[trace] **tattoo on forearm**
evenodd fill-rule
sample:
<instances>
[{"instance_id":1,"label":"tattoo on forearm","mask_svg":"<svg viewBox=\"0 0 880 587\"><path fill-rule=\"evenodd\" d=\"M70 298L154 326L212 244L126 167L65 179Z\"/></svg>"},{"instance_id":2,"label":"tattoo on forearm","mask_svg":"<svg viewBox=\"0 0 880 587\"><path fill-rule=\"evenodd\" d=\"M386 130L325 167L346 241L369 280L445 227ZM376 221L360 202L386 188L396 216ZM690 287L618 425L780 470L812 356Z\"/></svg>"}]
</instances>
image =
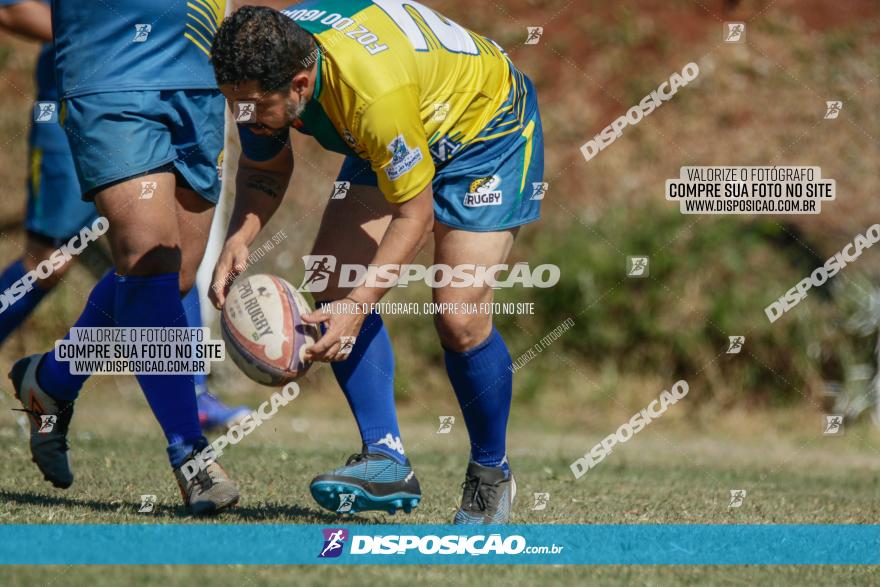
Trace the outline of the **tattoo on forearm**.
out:
<instances>
[{"instance_id":1,"label":"tattoo on forearm","mask_svg":"<svg viewBox=\"0 0 880 587\"><path fill-rule=\"evenodd\" d=\"M251 175L247 180L246 187L250 189L254 189L262 192L272 198L277 198L284 192L278 181L269 176L263 175Z\"/></svg>"}]
</instances>

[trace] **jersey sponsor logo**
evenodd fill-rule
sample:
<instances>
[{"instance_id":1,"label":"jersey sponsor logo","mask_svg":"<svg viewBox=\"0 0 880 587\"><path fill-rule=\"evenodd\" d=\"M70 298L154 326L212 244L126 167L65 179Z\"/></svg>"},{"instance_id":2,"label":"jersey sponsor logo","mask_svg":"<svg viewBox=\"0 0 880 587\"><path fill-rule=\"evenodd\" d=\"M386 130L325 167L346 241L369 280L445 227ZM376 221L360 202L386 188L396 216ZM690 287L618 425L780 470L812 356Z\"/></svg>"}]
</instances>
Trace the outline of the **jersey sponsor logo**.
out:
<instances>
[{"instance_id":1,"label":"jersey sponsor logo","mask_svg":"<svg viewBox=\"0 0 880 587\"><path fill-rule=\"evenodd\" d=\"M496 175L488 177L483 177L475 180L471 183L469 191L465 195L463 202L464 206L469 207L479 207L501 205L503 198L503 194L501 190L497 189L501 182L501 178Z\"/></svg>"},{"instance_id":2,"label":"jersey sponsor logo","mask_svg":"<svg viewBox=\"0 0 880 587\"><path fill-rule=\"evenodd\" d=\"M420 148L409 148L406 143L403 135L398 135L387 147L392 154L392 159L385 169L386 174L391 181L395 181L403 175L410 171L424 158Z\"/></svg>"},{"instance_id":3,"label":"jersey sponsor logo","mask_svg":"<svg viewBox=\"0 0 880 587\"><path fill-rule=\"evenodd\" d=\"M443 162L451 158L462 148L462 144L446 136L442 137L430 147L430 152L435 161L439 162Z\"/></svg>"}]
</instances>

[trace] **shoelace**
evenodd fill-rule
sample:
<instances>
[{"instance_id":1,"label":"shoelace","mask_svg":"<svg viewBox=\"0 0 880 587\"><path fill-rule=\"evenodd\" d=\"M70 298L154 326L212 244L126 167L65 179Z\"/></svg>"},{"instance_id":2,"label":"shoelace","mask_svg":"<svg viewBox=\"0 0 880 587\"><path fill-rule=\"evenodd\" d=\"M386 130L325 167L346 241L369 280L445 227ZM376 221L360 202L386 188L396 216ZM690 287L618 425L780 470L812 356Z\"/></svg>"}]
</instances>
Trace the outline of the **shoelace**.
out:
<instances>
[{"instance_id":1,"label":"shoelace","mask_svg":"<svg viewBox=\"0 0 880 587\"><path fill-rule=\"evenodd\" d=\"M64 435L66 435L72 415L68 409L73 405L73 402L69 402L56 414L45 414L32 409L22 408L12 408L12 411L18 411L26 413L34 417L35 420L39 421L43 415L54 415L57 417L56 424L52 431Z\"/></svg>"},{"instance_id":2,"label":"shoelace","mask_svg":"<svg viewBox=\"0 0 880 587\"><path fill-rule=\"evenodd\" d=\"M381 456L373 453L363 452L359 453L350 455L346 462L346 466L347 466L371 459L381 458Z\"/></svg>"},{"instance_id":3,"label":"shoelace","mask_svg":"<svg viewBox=\"0 0 880 587\"><path fill-rule=\"evenodd\" d=\"M367 459L367 453L356 453L358 454L353 454L349 456L346 462L346 466L348 466L362 461Z\"/></svg>"},{"instance_id":4,"label":"shoelace","mask_svg":"<svg viewBox=\"0 0 880 587\"><path fill-rule=\"evenodd\" d=\"M497 488L497 484L492 484L484 483L480 477L474 476L467 478L462 484L463 491L470 491L469 502L465 509L472 509L475 504L480 512L485 512L488 506L494 499L494 495Z\"/></svg>"},{"instance_id":5,"label":"shoelace","mask_svg":"<svg viewBox=\"0 0 880 587\"><path fill-rule=\"evenodd\" d=\"M206 467L198 471L193 479L193 484L198 484L201 490L206 490L213 486L214 480L208 472L208 467Z\"/></svg>"}]
</instances>

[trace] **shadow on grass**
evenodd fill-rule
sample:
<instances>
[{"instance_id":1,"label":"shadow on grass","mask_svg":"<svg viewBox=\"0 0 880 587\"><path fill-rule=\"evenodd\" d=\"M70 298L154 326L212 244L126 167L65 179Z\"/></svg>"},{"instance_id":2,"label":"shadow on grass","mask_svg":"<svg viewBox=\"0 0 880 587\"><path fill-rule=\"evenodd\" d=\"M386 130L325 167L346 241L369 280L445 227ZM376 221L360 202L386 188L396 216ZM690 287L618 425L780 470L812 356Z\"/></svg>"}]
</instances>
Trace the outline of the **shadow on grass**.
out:
<instances>
[{"instance_id":1,"label":"shadow on grass","mask_svg":"<svg viewBox=\"0 0 880 587\"><path fill-rule=\"evenodd\" d=\"M315 508L270 502L258 506L238 505L214 516L207 516L201 519L222 521L227 523L264 521L279 523L352 524L374 524L387 523L379 519L333 515ZM48 495L43 493L19 492L0 490L0 501L27 506L75 508L87 508L97 513L122 514L137 513L138 504L127 502L113 502L72 498ZM173 518L181 519L193 517L183 505L171 506L161 505L154 514L142 514L155 520Z\"/></svg>"},{"instance_id":2,"label":"shadow on grass","mask_svg":"<svg viewBox=\"0 0 880 587\"><path fill-rule=\"evenodd\" d=\"M257 506L239 505L225 512L226 517L239 518L243 521L251 522L270 521L283 523L287 521L295 523L335 524L346 523L367 523L374 524L380 522L358 519L336 515L314 508L290 504L269 503L261 503Z\"/></svg>"},{"instance_id":3,"label":"shadow on grass","mask_svg":"<svg viewBox=\"0 0 880 587\"><path fill-rule=\"evenodd\" d=\"M2 490L0 493L0 500L7 502L30 506L48 506L75 507L73 506L85 507L97 512L118 513L124 508L126 504L115 503L90 500L80 500L63 497L57 497L39 493L17 492Z\"/></svg>"}]
</instances>

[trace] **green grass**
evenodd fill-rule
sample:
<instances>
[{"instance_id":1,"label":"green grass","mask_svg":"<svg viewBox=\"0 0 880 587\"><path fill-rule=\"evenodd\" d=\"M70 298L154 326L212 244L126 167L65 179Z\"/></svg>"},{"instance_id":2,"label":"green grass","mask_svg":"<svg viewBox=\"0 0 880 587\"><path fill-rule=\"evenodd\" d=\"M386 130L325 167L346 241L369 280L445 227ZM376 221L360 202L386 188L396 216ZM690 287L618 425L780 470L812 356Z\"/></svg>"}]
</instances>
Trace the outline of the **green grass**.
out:
<instances>
[{"instance_id":1,"label":"green grass","mask_svg":"<svg viewBox=\"0 0 880 587\"><path fill-rule=\"evenodd\" d=\"M561 454L540 455L540 451L511 451L520 494L513 520L520 523L826 523L836 522L869 523L880 518L875 468L826 467L800 458L795 466L753 463L747 467L702 461L708 456L682 455L676 460L656 453L666 445L663 439L646 431L643 437L619 449L577 482L568 470L569 459ZM180 504L179 493L168 470L159 442L135 438L75 440L76 485L68 491L54 490L37 474L22 443L5 440L0 446L7 456L2 467L0 519L5 523L267 523L326 524L340 519L316 506L308 492L308 482L315 474L341 464L348 447L330 448L313 446L309 443L280 448L249 437L228 452L222 460L240 486L243 496L240 505L221 517L192 521ZM463 474L462 452L442 452L434 447L410 453L423 488L423 504L411 515L362 514L345 520L352 523L448 523L452 518ZM159 506L153 515L137 514L141 494L156 494ZM729 489L745 489L749 492L743 508L727 508ZM533 492L550 492L550 506L546 511L530 511Z\"/></svg>"},{"instance_id":2,"label":"green grass","mask_svg":"<svg viewBox=\"0 0 880 587\"><path fill-rule=\"evenodd\" d=\"M869 427L851 427L843 438L822 437L801 426L799 432L779 435L771 417L763 414L757 422L731 413L708 437L696 418L659 420L612 454L580 480L574 480L567 465L618 424L611 421L591 432L564 432L548 423L531 421L529 410L514 408L510 455L520 489L512 520L518 523L873 523L880 517L874 432ZM222 461L240 485L243 497L239 506L221 517L197 521L186 514L167 466L157 426L133 386L104 379L78 403L71 436L76 482L67 492L50 488L32 465L14 415L3 416L0 426L0 523L266 523L329 524L339 519L315 506L308 492L308 481L315 474L335 466L357 445L356 433L339 395L305 392L269 422L226 452ZM297 585L410 585L417 581L527 585L546 580L558 584L662 585L685 584L801 584L846 579L849 584L871 584L873 575L860 568L746 568L658 567L504 568L374 567L356 570L236 566L208 567L21 567L0 570L0 585L182 585L197 580L219 585L290 585L294 571ZM466 437L458 422L450 435L436 435L436 418L427 416L418 405L402 409L403 431L425 495L421 506L412 515L363 514L344 520L348 523L447 523L453 514L465 463ZM137 514L141 494L157 494L158 508L154 514ZM550 503L545 511L531 511L533 492L550 492ZM728 509L729 489L747 489L744 506ZM252 393L237 397L255 406L266 394ZM7 415L14 402L4 395L0 408Z\"/></svg>"},{"instance_id":3,"label":"green grass","mask_svg":"<svg viewBox=\"0 0 880 587\"><path fill-rule=\"evenodd\" d=\"M686 415L675 408L615 451L578 481L574 479L568 465L629 417L611 416L587 432L536 420L527 405L513 406L508 453L517 476L520 499L514 509L515 523L870 523L880 518L880 502L877 497L880 460L876 459L877 433L870 425L849 425L843 437L822 437L819 416L789 411L784 413L795 429L783 430L769 413L750 417L737 411L712 420L710 435L698 416ZM49 487L30 461L26 441L16 421L20 413L8 411L17 404L5 394L0 402L0 449L0 523L98 523L189 522L167 464L162 436L133 380L102 378L79 399L71 430L72 460L77 481L67 492ZM339 391L323 391L304 382L301 396L223 455L222 461L240 486L243 496L239 506L219 519L193 523L325 523L334 519L313 503L307 484L314 475L340 465L359 445L356 429ZM423 504L411 515L364 514L350 520L367 523L448 523L454 512L466 463L467 437L459 417L451 434L436 434L437 418L422 404L403 404L400 417L404 439L424 492ZM150 518L136 512L142 494L156 494L159 508ZM749 495L743 508L727 509L728 490L745 488ZM255 406L268 397L256 387L232 400ZM550 492L550 506L544 511L530 511L533 492ZM448 405L440 413L459 413ZM320 380L331 374L322 369Z\"/></svg>"}]
</instances>

